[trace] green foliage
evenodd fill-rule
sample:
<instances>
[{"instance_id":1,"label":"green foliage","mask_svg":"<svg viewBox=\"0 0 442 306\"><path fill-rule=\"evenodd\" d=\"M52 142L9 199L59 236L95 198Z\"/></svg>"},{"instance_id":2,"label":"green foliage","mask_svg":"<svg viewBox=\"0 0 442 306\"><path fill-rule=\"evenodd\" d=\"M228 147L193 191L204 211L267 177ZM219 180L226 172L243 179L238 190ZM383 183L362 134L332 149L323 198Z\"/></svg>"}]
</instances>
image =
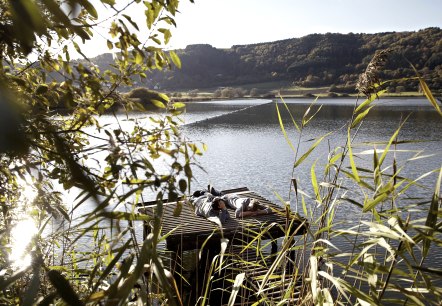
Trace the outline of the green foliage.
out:
<instances>
[{"instance_id":1,"label":"green foliage","mask_svg":"<svg viewBox=\"0 0 442 306\"><path fill-rule=\"evenodd\" d=\"M378 156L379 144L373 143L363 144L369 147L363 152L373 152L373 169L368 169L359 167L356 157L361 158L363 153L354 151L357 132L365 117L373 107L372 102L386 91L375 90L371 85L371 96L361 104L355 106L352 118L347 127L347 142L341 146L331 150L322 178L318 177L317 161L313 162L311 169L311 188L300 186L297 177L293 177L294 185L295 206L302 206L305 214L312 217L309 221L311 227L307 236L296 244L304 249L295 264L301 267L304 260L308 259L308 266L301 272L303 287L298 292L292 304L337 304L352 305L415 304L422 305L426 304L437 305L442 301L440 286L440 274L437 269L432 270L429 262L425 263L430 249L440 249L440 189L442 168L437 164L432 172L420 174L415 178L402 176L404 167L413 167L413 161L417 158L425 158L419 153L406 160L399 160L395 153L399 149L398 136L406 118L384 146ZM412 186L418 186L421 179L431 175L435 180L435 190L425 198L409 198L404 192ZM358 225L347 221L340 223L334 222L335 211L341 206L347 211L352 206L353 215L351 219L360 220ZM302 158L317 146L317 142L322 141L326 135L317 138L316 142L300 158L296 157L293 168L306 161ZM307 120L308 110L298 125L292 118L300 139ZM338 240L348 241L347 250L339 250L335 245ZM426 95L436 111L440 112L429 91ZM287 240L283 242L282 250L295 246ZM311 210L309 213L304 198L311 200ZM281 128L284 135L288 140L286 129L280 120ZM277 104L277 109L280 117L280 109ZM425 83L420 87L427 88Z\"/></svg>"},{"instance_id":2,"label":"green foliage","mask_svg":"<svg viewBox=\"0 0 442 306\"><path fill-rule=\"evenodd\" d=\"M146 240L141 248L135 234L134 222L138 220L151 221L135 213L135 204L143 199L143 193L149 192L161 202L164 196L174 200L186 192L192 178L191 165L194 155L201 154L198 146L183 141L175 116L183 105L169 105L167 95L149 92L152 101L169 111L165 116L148 118L149 127L138 121L131 122L133 129L123 129L117 111L145 110L145 106L119 93L120 86L132 86L134 78L146 78L148 71L169 69L173 64L180 66L178 55L162 50L171 37L170 27L176 25L174 20L179 1L131 1L128 5L145 14L149 35L125 13L125 9L112 0L90 1L26 0L0 1L0 126L3 132L0 141L0 238L2 245L0 252L0 299L2 304L66 303L80 305L91 303L123 304L133 296L135 283L145 289L155 282L161 285L166 298L172 303L181 303L156 250L158 235ZM86 57L82 43L95 38L97 29L107 26L111 36L105 44L116 53L112 66L102 70ZM31 262L17 266L16 258L11 258L11 247L14 243L14 231L30 217L37 227L34 233L29 226L27 253L31 254ZM101 114L114 114L113 126L102 123ZM107 10L113 14L103 21L102 11ZM144 274L146 265L153 269L151 274ZM72 60L73 55L82 56L83 60ZM138 298L147 304L147 296L143 295ZM115 276L118 282L108 285ZM129 269L132 263L136 263L134 270Z\"/></svg>"},{"instance_id":3,"label":"green foliage","mask_svg":"<svg viewBox=\"0 0 442 306\"><path fill-rule=\"evenodd\" d=\"M117 89L121 86L132 86L135 79L147 79L147 73L162 71L168 79L173 64L196 77L192 80L211 84L205 73L209 72L225 84L275 79L286 76L287 62L296 63L291 74L310 65L313 69L309 82L329 80L340 73L316 73L330 55L348 55L342 43L362 42L362 64L379 44L391 46L398 35L353 35L339 38L339 43L334 43L333 35L305 37L294 47L287 41L251 46L235 46L231 50L221 51L206 45L188 47L181 52L167 52L162 49L170 39L179 1L133 1L129 3L144 12L148 35L140 39L142 28L112 0L102 0L97 3L115 13L108 19L110 37L105 45L114 52L111 65L92 64L84 53L80 42L93 39L96 27L103 26L100 13L91 1L25 0L0 1L0 128L0 241L0 299L2 304L125 304L133 298L139 303L178 305L183 303L175 281L164 262L159 247L163 199L177 200L189 191L195 155L202 154L198 146L182 139L175 116L183 104L169 105L167 96L142 89L122 96ZM386 142L383 153L378 155L377 144L368 144L372 152L373 166L371 170L359 167L354 141L359 126L372 107L370 99L354 109L353 117L347 127L348 135L346 143L331 151L322 177L317 174L319 163L311 165L312 194L293 177L295 200L311 218L311 230L302 241L295 243L293 224L287 224L282 247L272 264L268 265L262 250L266 248L265 228L247 245L260 260L243 264L267 269L259 284L246 288L254 291L262 302L316 304L330 302L353 304L378 304L396 302L389 294L393 292L400 296L400 302L440 304L442 299L439 285L440 271L429 266L425 261L432 247L440 247L440 168L415 178L402 177L401 169L420 155L401 162L389 154L398 143L397 138L400 129ZM437 62L440 45L431 43L440 35L440 29L428 29L417 33L398 33L400 46L406 46L404 55L418 66L419 77L408 81L419 82L424 93L440 114L436 101L423 78L434 73L424 68L440 70ZM149 126L137 119L122 122L115 111L145 110L145 105L132 99L142 99L151 94L146 100L169 111L166 115L148 117ZM30 221L22 231L31 238L27 248L31 262L16 262L10 256L16 230L22 221ZM353 205L359 210L361 222L357 227L344 228L333 222L337 207L345 203ZM420 187L418 180L436 174L435 189L427 199L408 199L405 192L412 187ZM157 215L153 217L139 216L134 208L146 192L156 197ZM205 304L212 283L229 255L223 252L212 262L202 298ZM299 145L290 143L295 153L293 173L329 135L317 137L306 152L298 152ZM301 118L291 117L301 141L303 131L320 108L312 104ZM151 222L153 230L141 244L136 238L135 221ZM352 242L353 250L347 253L337 252L333 243L340 236ZM428 48L422 60L414 61L415 46L423 41ZM282 284L286 290L273 301L267 294L268 288ZM187 55L205 53L200 66L185 61ZM278 274L281 266L290 264L294 267L290 279ZM236 68L234 82L225 72L227 61ZM113 114L114 125L101 123L102 114ZM400 78L415 70L409 69L395 75L395 87L402 83ZM426 218L414 220L411 214L420 210L426 212ZM206 67L209 63L218 63L215 74ZM230 305L240 292L236 287L231 293ZM235 284L244 286L246 281L240 273ZM353 71L347 71L345 83L353 81ZM71 60L71 53L83 56L82 60ZM175 78L176 87L183 86L183 78ZM213 55L224 57L224 61L213 61ZM307 269L301 271L301 262L309 262ZM295 289L302 294L302 299L295 299ZM133 127L129 130L121 128L125 122ZM296 259L290 257L291 252L300 251ZM403 284L404 278L412 280L408 287ZM323 36L326 48L317 43ZM298 291L298 279L302 279L303 287ZM287 215L292 215L289 205L285 205ZM359 193L362 197L356 198L349 190ZM280 119L285 137L290 140ZM239 71L247 72L246 77L239 75ZM31 234L32 225L38 228Z\"/></svg>"},{"instance_id":4,"label":"green foliage","mask_svg":"<svg viewBox=\"0 0 442 306\"><path fill-rule=\"evenodd\" d=\"M230 99L235 98L239 98L244 97L246 93L244 89L240 88L227 87L223 88L220 88L214 91L213 97L218 98L226 98Z\"/></svg>"},{"instance_id":5,"label":"green foliage","mask_svg":"<svg viewBox=\"0 0 442 306\"><path fill-rule=\"evenodd\" d=\"M146 88L135 88L125 95L128 98L132 100L130 101L142 103L139 107L142 109L151 108L151 106L156 106L160 108L165 108L169 100L167 96L160 94L157 92L150 90Z\"/></svg>"},{"instance_id":6,"label":"green foliage","mask_svg":"<svg viewBox=\"0 0 442 306\"><path fill-rule=\"evenodd\" d=\"M301 207L309 227L305 236L295 236L300 227L294 227L289 218L283 229L286 234L280 243L280 249L274 254L269 254L269 245L277 240L265 236L269 227L253 233L241 232L241 245L231 247L237 251L226 252L224 266L216 270L218 257L211 263L209 276L214 281L206 284L204 300L209 299L208 289L216 280L215 276L219 274L224 281L232 283L229 305L239 301L251 304L288 305L440 305L442 298L440 267L434 267L428 257L438 255L442 246L441 235L441 195L442 167L436 163L433 170L427 173L416 172L415 160L427 158L427 152L408 151L400 146L411 141L399 141L400 131L407 122L407 116L398 125L398 129L384 142L357 143L359 127L364 124L364 118L376 107L374 101L386 92L375 85L384 82L378 79L373 83L366 83L360 94L371 93L362 103L356 102L350 119L344 129L346 136L343 144L336 143L333 132L307 140L303 139L303 132L320 108L316 99L299 117L289 113L293 128L287 127L282 119L282 112L289 109L283 99L275 104L282 133L294 154L291 188L288 201L277 195L286 211L286 216L299 217L290 207ZM307 157L325 140L332 144L326 160L312 160ZM300 180L299 165L310 163L310 178L307 183ZM430 90L426 95L435 112L440 113L439 106L435 105ZM311 141L311 146L302 152L298 151L300 142ZM293 131L298 139L297 144L292 141L288 131ZM421 182L429 178L434 182L434 189L429 188L428 182ZM370 167L360 165L367 161L372 163ZM409 176L405 175L407 168L413 170ZM367 74L375 72L369 68ZM410 188L416 188L409 193Z\"/></svg>"}]
</instances>

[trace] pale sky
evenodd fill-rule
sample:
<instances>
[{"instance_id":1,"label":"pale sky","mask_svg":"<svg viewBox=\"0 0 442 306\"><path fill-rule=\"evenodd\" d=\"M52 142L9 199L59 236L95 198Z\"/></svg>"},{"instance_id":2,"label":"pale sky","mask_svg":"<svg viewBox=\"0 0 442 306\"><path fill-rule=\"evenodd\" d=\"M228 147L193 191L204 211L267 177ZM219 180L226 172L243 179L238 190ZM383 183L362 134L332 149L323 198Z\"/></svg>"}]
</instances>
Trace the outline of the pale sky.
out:
<instances>
[{"instance_id":1,"label":"pale sky","mask_svg":"<svg viewBox=\"0 0 442 306\"><path fill-rule=\"evenodd\" d=\"M239 44L250 44L299 37L314 33L371 33L395 31L414 31L429 27L442 27L442 0L270 0L195 0L194 5L187 0L181 0L180 9L181 13L176 16L177 28L172 29L172 38L168 47L172 49L184 48L187 44L206 43L218 48L226 48ZM87 54L91 56L109 51L105 48L101 49L88 43L89 47ZM141 12L130 11L126 12L140 24L144 24L143 15L135 16ZM118 0L119 5L127 1ZM99 39L95 36L97 44Z\"/></svg>"}]
</instances>

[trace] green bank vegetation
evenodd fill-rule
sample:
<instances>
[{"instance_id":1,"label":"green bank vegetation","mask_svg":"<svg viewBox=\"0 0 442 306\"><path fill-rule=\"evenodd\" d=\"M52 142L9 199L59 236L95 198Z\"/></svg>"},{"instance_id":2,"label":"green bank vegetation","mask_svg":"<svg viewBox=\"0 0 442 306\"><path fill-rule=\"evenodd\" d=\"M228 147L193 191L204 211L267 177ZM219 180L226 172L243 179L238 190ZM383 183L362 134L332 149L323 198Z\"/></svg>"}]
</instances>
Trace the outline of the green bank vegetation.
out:
<instances>
[{"instance_id":1,"label":"green bank vegetation","mask_svg":"<svg viewBox=\"0 0 442 306\"><path fill-rule=\"evenodd\" d=\"M158 246L165 238L160 236L161 213L164 197L174 201L189 193L195 156L201 154L204 148L182 138L176 116L183 105L179 103L172 104L166 95L156 95L153 104L170 110L166 117L150 117L152 125L147 128L134 119L131 131L100 125L97 117L112 110L115 105L128 111L145 108L139 97L128 97L117 92L118 86L133 86L133 76L144 78L152 70L181 66L181 62L174 52L165 52L161 47L169 41L178 1L131 2L145 12L150 35L139 40L138 26L113 1L101 0L100 4L115 10L107 46L119 52L111 71L69 60L71 51L82 55L81 45L71 40L76 37L85 40L93 38L95 26L100 25L97 11L88 0L66 2L69 10L62 10L56 0L40 1L17 0L0 2L1 59L0 80L0 126L3 132L0 141L0 272L0 300L2 304L41 305L99 305L149 304L179 305L187 302L179 291L163 251ZM360 305L403 304L440 304L442 300L441 270L426 260L430 252L441 248L440 165L434 165L434 171L404 178L401 169L426 156L421 152L407 160L399 160L393 152L402 144L397 137L403 122L398 122L398 130L381 144L365 144L372 153L372 168L359 168L354 139L380 88L378 54L368 65L358 87L369 99L357 104L347 126L348 141L332 149L321 173L317 162L312 165L309 186L302 186L296 177L296 170L327 135L317 138L307 152L298 152L296 143L290 142L287 127L280 121L281 129L295 155L290 197L308 219L310 231L296 242L289 227L277 255L257 284L252 287L243 273L225 282L236 284L226 294L228 304L233 305L236 297L241 297L240 288L250 292L257 302L273 305L290 304L311 305L335 304ZM230 255L214 257L200 297L196 299L202 306L210 301L210 289L229 264ZM348 229L333 222L342 204L351 204L357 208L361 221ZM30 235L33 224L37 228L25 250L29 258L14 259L11 254L17 229ZM157 200L158 215L152 219L136 213L136 204L142 200L144 191L149 191ZM293 118L292 122L301 142L304 129L318 109L313 103L302 118ZM418 76L410 80L417 83L440 115L440 108L424 80ZM144 241L138 241L136 227L142 221L150 222L153 230ZM265 260L267 247L258 239L247 247ZM334 239L339 237L348 240L352 247L349 251L336 249ZM411 188L422 188L426 197L410 199L405 192ZM70 115L63 118L53 115L52 109L61 105L70 110ZM275 281L286 290L276 297L267 294ZM434 187L431 191L419 183L424 176L434 178ZM55 50L46 47L51 44L70 46ZM287 213L294 212L280 196ZM84 205L92 205L90 212L81 213ZM285 111L284 103L277 103L278 112ZM291 265L290 274L285 276L284 265ZM244 266L262 264L242 260ZM62 80L52 79L51 74L63 75ZM18 226L25 220L31 220L23 227ZM69 190L76 198L66 197ZM105 158L95 159L96 153Z\"/></svg>"},{"instance_id":2,"label":"green bank vegetation","mask_svg":"<svg viewBox=\"0 0 442 306\"><path fill-rule=\"evenodd\" d=\"M264 239L265 230L250 237L252 242L243 247L242 253L252 252L252 262L236 254L224 254L224 272L232 268L228 265L239 266L234 279L227 280L234 284L228 295L243 299L253 305L436 305L442 301L441 267L434 266L430 256L438 256L442 246L440 221L442 204L440 190L442 179L442 166L436 163L429 173L418 173L413 177L405 176L406 168L413 168L416 161L430 157L438 152L409 151L411 158L401 158L399 152L405 152L402 146L415 141L399 139L402 127L407 124L407 116L399 123L397 130L383 141L370 143L356 143L358 131L373 106L373 102L386 92L380 88L383 83L378 77L388 51L378 52L359 79L358 88L363 98L356 100L352 116L346 125L347 139L341 144L334 143L330 148L327 160L310 161L310 182L298 181L298 170L320 143L333 139L334 131L313 139L304 139L303 131L322 108L316 98L300 117L293 117L283 99L275 104L278 114L281 131L294 155L289 201L278 195L287 214L297 215L293 207L308 219L309 232L300 239L289 234L296 231L289 222L285 229L287 234L281 242L276 256L268 253L269 241ZM437 113L442 117L441 109L424 80L416 77L426 97ZM214 280L223 275L223 268L217 268L221 257L215 257L209 270ZM298 143L311 140L312 146L300 153ZM283 112L289 112L291 121L289 126L281 120ZM370 167L360 165L365 154L372 162ZM211 304L211 294L205 294L202 304ZM432 187L421 182L426 178L432 178ZM349 218L338 218L337 214L346 214ZM296 136L294 143L290 134L294 132ZM415 188L412 196L406 193ZM209 289L217 288L208 282ZM346 245L343 249L340 245L344 240ZM264 273L257 273L261 267Z\"/></svg>"},{"instance_id":3,"label":"green bank vegetation","mask_svg":"<svg viewBox=\"0 0 442 306\"><path fill-rule=\"evenodd\" d=\"M96 1L101 10L107 8L111 17L104 19L89 0L69 1L48 0L40 1L0 1L0 127L2 131L0 142L0 289L0 304L41 305L58 304L81 305L88 303L124 304L131 299L134 288L140 285L145 293L155 279L163 284L170 301L176 301L173 288L169 284L169 276L158 255L156 247L160 239L157 232L147 241L137 241L135 220L146 220L134 211L135 203L143 200L142 193L148 191L155 199L178 198L188 190L192 177L191 165L194 155L201 154L201 148L183 139L178 129L178 120L174 117L184 105L156 103L158 107L170 108L169 116L152 119L148 128L135 121L131 130L101 125L96 117L113 112L115 106L126 111L145 109L140 102L120 94L117 89L121 86L133 87L133 78L143 78L154 69L167 69L173 65L180 66L181 62L174 52L165 52L162 47L169 41L179 1L129 2L136 12L145 13L148 34L139 31L138 26L114 0ZM102 70L92 64L82 51L82 41L93 40L98 34L96 29L104 26L109 28L108 48L118 54L112 64L112 69ZM13 257L14 244L31 237L26 249L27 258ZM64 117L56 116L52 110L58 107L67 109L69 116ZM83 56L85 61L72 61L73 56ZM166 95L160 95L159 102L170 101ZM139 297L147 304L148 296L145 294ZM147 275L145 267L151 267Z\"/></svg>"}]
</instances>

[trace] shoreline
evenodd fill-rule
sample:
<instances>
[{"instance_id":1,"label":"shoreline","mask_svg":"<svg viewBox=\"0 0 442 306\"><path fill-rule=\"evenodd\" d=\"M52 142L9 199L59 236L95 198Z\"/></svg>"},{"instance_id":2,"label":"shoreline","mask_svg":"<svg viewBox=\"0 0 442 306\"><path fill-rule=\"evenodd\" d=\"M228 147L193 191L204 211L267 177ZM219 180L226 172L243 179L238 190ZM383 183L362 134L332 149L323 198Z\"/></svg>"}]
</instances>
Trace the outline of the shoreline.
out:
<instances>
[{"instance_id":1,"label":"shoreline","mask_svg":"<svg viewBox=\"0 0 442 306\"><path fill-rule=\"evenodd\" d=\"M332 99L354 99L358 98L357 94L351 95L336 96L320 95L283 95L279 96L275 95L269 96L252 97L248 96L232 98L224 97L226 98L220 97L214 98L205 96L199 97L191 97L177 98L173 97L169 100L173 103L176 102L188 103L207 102L242 100L265 99L273 100L274 99L278 99L281 97L284 99L303 99L314 98L318 97L319 99L323 98ZM426 99L426 95L415 92L417 94L385 94L379 97L379 99L388 98L397 99L401 99L405 98L410 99ZM436 97L437 100L441 103L441 99Z\"/></svg>"}]
</instances>

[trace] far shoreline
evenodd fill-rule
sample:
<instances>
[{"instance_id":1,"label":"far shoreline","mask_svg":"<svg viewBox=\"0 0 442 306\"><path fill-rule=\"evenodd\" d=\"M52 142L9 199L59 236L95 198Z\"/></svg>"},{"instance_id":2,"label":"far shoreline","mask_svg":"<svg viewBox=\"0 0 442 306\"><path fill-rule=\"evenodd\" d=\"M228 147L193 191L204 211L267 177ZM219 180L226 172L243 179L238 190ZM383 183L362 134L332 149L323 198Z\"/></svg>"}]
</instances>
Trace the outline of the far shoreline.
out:
<instances>
[{"instance_id":1,"label":"far shoreline","mask_svg":"<svg viewBox=\"0 0 442 306\"><path fill-rule=\"evenodd\" d=\"M284 99L307 99L312 98L325 99L354 99L358 98L357 94L344 95L330 96L325 94L313 95L282 95L281 96L275 95L258 96L254 97L250 96L236 97L232 98L226 97L210 97L206 96L186 97L179 97L181 98L173 97L171 98L171 102L193 103L204 102L209 102L242 100L265 99L271 100L278 99L281 97ZM415 99L426 98L424 94L416 92L415 93L399 94L385 93L378 98L380 99L384 98L401 99L405 98L408 99ZM359 95L359 99L366 99L360 96ZM439 98L435 98L440 102L441 102Z\"/></svg>"}]
</instances>

